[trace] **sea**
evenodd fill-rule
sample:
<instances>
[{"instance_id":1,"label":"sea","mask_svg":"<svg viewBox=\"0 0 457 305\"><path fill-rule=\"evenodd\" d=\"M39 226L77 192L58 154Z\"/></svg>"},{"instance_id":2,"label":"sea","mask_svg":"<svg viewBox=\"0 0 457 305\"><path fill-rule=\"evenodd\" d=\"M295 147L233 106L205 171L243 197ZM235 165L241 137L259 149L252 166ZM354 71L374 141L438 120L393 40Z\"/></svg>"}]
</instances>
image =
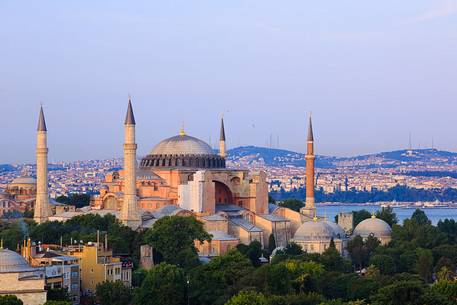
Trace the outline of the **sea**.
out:
<instances>
[{"instance_id":1,"label":"sea","mask_svg":"<svg viewBox=\"0 0 457 305\"><path fill-rule=\"evenodd\" d=\"M316 204L317 210L317 215L327 217L328 220L334 221L337 214L341 212L347 212L356 211L364 209L372 213L382 209L381 205L344 205L340 204L336 205L322 205ZM428 218L431 220L432 224L436 225L439 220L449 219L453 219L457 221L457 208L453 207L421 207L420 209L424 211ZM411 216L418 207L393 207L393 210L396 214L400 224L402 224L404 219L410 218Z\"/></svg>"}]
</instances>

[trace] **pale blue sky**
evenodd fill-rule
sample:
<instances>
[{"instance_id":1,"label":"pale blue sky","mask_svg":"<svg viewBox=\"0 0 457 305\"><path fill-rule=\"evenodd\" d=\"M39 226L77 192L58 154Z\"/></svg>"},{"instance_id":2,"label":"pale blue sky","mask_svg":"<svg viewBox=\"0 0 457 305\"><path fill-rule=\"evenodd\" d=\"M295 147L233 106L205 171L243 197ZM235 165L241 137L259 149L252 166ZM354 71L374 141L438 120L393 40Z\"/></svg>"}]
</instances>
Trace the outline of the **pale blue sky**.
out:
<instances>
[{"instance_id":1,"label":"pale blue sky","mask_svg":"<svg viewBox=\"0 0 457 305\"><path fill-rule=\"evenodd\" d=\"M411 130L415 146L430 146L432 136L438 148L456 151L457 79L457 1L424 0L343 1L213 1L40 1L0 0L0 70L1 136L0 163L33 161L36 124L40 101L44 104L49 133L50 160L67 160L114 157L122 155L123 123L128 93L132 94L137 124L137 140L140 154L146 153L161 139L177 134L183 121L189 134L214 143L218 136L220 115L224 112L229 146L248 145L264 145L271 133L275 144L279 135L281 148L304 151L306 116L309 111L313 112L317 153L331 155L350 155L405 148Z\"/></svg>"}]
</instances>

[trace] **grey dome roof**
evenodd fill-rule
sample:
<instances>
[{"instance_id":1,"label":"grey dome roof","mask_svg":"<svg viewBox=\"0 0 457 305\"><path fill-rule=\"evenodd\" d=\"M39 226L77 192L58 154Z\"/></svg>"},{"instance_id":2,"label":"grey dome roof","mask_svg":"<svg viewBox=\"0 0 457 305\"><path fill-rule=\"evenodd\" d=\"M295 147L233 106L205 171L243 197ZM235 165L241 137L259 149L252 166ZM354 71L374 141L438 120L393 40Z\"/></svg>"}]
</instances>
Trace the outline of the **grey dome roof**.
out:
<instances>
[{"instance_id":1,"label":"grey dome roof","mask_svg":"<svg viewBox=\"0 0 457 305\"><path fill-rule=\"evenodd\" d=\"M368 237L369 235L373 235L376 237L382 237L391 236L392 229L386 222L380 219L372 217L373 218L366 219L359 223L355 228L353 232L353 236L359 235L362 237Z\"/></svg>"},{"instance_id":2,"label":"grey dome roof","mask_svg":"<svg viewBox=\"0 0 457 305\"><path fill-rule=\"evenodd\" d=\"M28 176L21 176L16 178L10 183L13 184L36 184L37 182L35 178Z\"/></svg>"},{"instance_id":3,"label":"grey dome roof","mask_svg":"<svg viewBox=\"0 0 457 305\"><path fill-rule=\"evenodd\" d=\"M201 140L197 138L191 136L185 135L179 135L164 140L162 141L154 147L150 154L153 155L213 155L214 153L212 149L208 144Z\"/></svg>"},{"instance_id":4,"label":"grey dome roof","mask_svg":"<svg viewBox=\"0 0 457 305\"><path fill-rule=\"evenodd\" d=\"M345 237L344 232L335 229L337 229L331 222L327 221L308 221L310 222L305 222L299 227L294 236L294 241L317 241L315 240L324 241L328 241L332 239L332 238L336 239L340 239Z\"/></svg>"},{"instance_id":5,"label":"grey dome roof","mask_svg":"<svg viewBox=\"0 0 457 305\"><path fill-rule=\"evenodd\" d=\"M35 271L36 268L31 267L23 257L17 253L13 251L6 249L0 249L0 273L20 272L24 272Z\"/></svg>"}]
</instances>

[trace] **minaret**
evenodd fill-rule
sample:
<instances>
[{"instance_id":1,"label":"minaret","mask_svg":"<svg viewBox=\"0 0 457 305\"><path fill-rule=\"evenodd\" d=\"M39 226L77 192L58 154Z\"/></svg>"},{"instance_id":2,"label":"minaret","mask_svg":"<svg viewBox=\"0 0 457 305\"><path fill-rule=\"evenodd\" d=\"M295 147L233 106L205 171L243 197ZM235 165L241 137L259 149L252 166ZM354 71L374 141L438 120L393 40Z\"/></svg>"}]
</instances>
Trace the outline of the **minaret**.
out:
<instances>
[{"instance_id":1,"label":"minaret","mask_svg":"<svg viewBox=\"0 0 457 305\"><path fill-rule=\"evenodd\" d=\"M36 156L36 165L37 185L37 189L36 200L34 210L34 220L38 223L42 223L48 220L48 218L51 214L51 210L49 205L48 182L48 159L47 136L47 130L43 110L41 106L39 117L37 131Z\"/></svg>"},{"instance_id":2,"label":"minaret","mask_svg":"<svg viewBox=\"0 0 457 305\"><path fill-rule=\"evenodd\" d=\"M220 137L219 146L219 155L223 158L227 157L226 156L226 144L225 139L226 141L225 134L224 121L222 116L221 121Z\"/></svg>"},{"instance_id":3,"label":"minaret","mask_svg":"<svg viewBox=\"0 0 457 305\"><path fill-rule=\"evenodd\" d=\"M308 134L307 141L307 152L305 157L306 161L306 197L305 208L302 209L302 213L311 217L316 215L315 203L314 192L315 171L314 166L315 161L314 148L314 141L311 115L309 118Z\"/></svg>"},{"instance_id":4,"label":"minaret","mask_svg":"<svg viewBox=\"0 0 457 305\"><path fill-rule=\"evenodd\" d=\"M131 100L129 99L128 107L124 125L125 125L124 161L124 189L123 191L124 195L120 218L124 225L128 226L133 229L137 229L141 223L141 218L139 209L137 204L136 189L136 152L137 146L135 142L135 120L131 103Z\"/></svg>"}]
</instances>

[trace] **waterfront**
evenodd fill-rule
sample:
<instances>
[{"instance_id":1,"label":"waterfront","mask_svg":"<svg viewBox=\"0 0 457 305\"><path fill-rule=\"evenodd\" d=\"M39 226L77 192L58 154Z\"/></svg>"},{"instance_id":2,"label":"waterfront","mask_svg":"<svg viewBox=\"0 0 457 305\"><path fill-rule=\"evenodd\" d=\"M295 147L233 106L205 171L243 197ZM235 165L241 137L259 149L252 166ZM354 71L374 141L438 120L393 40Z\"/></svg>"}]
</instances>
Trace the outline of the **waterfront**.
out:
<instances>
[{"instance_id":1,"label":"waterfront","mask_svg":"<svg viewBox=\"0 0 457 305\"><path fill-rule=\"evenodd\" d=\"M324 206L317 204L317 212L319 216L327 216L328 219L334 221L336 215L341 212L345 212L356 211L364 209L368 210L371 213L375 212L381 209L381 205L326 205ZM419 208L424 211L433 224L436 225L440 219L452 219L457 220L457 208L453 207L436 207L432 208ZM404 219L409 218L413 214L417 207L393 207L393 209L396 214L400 224L402 224Z\"/></svg>"}]
</instances>

